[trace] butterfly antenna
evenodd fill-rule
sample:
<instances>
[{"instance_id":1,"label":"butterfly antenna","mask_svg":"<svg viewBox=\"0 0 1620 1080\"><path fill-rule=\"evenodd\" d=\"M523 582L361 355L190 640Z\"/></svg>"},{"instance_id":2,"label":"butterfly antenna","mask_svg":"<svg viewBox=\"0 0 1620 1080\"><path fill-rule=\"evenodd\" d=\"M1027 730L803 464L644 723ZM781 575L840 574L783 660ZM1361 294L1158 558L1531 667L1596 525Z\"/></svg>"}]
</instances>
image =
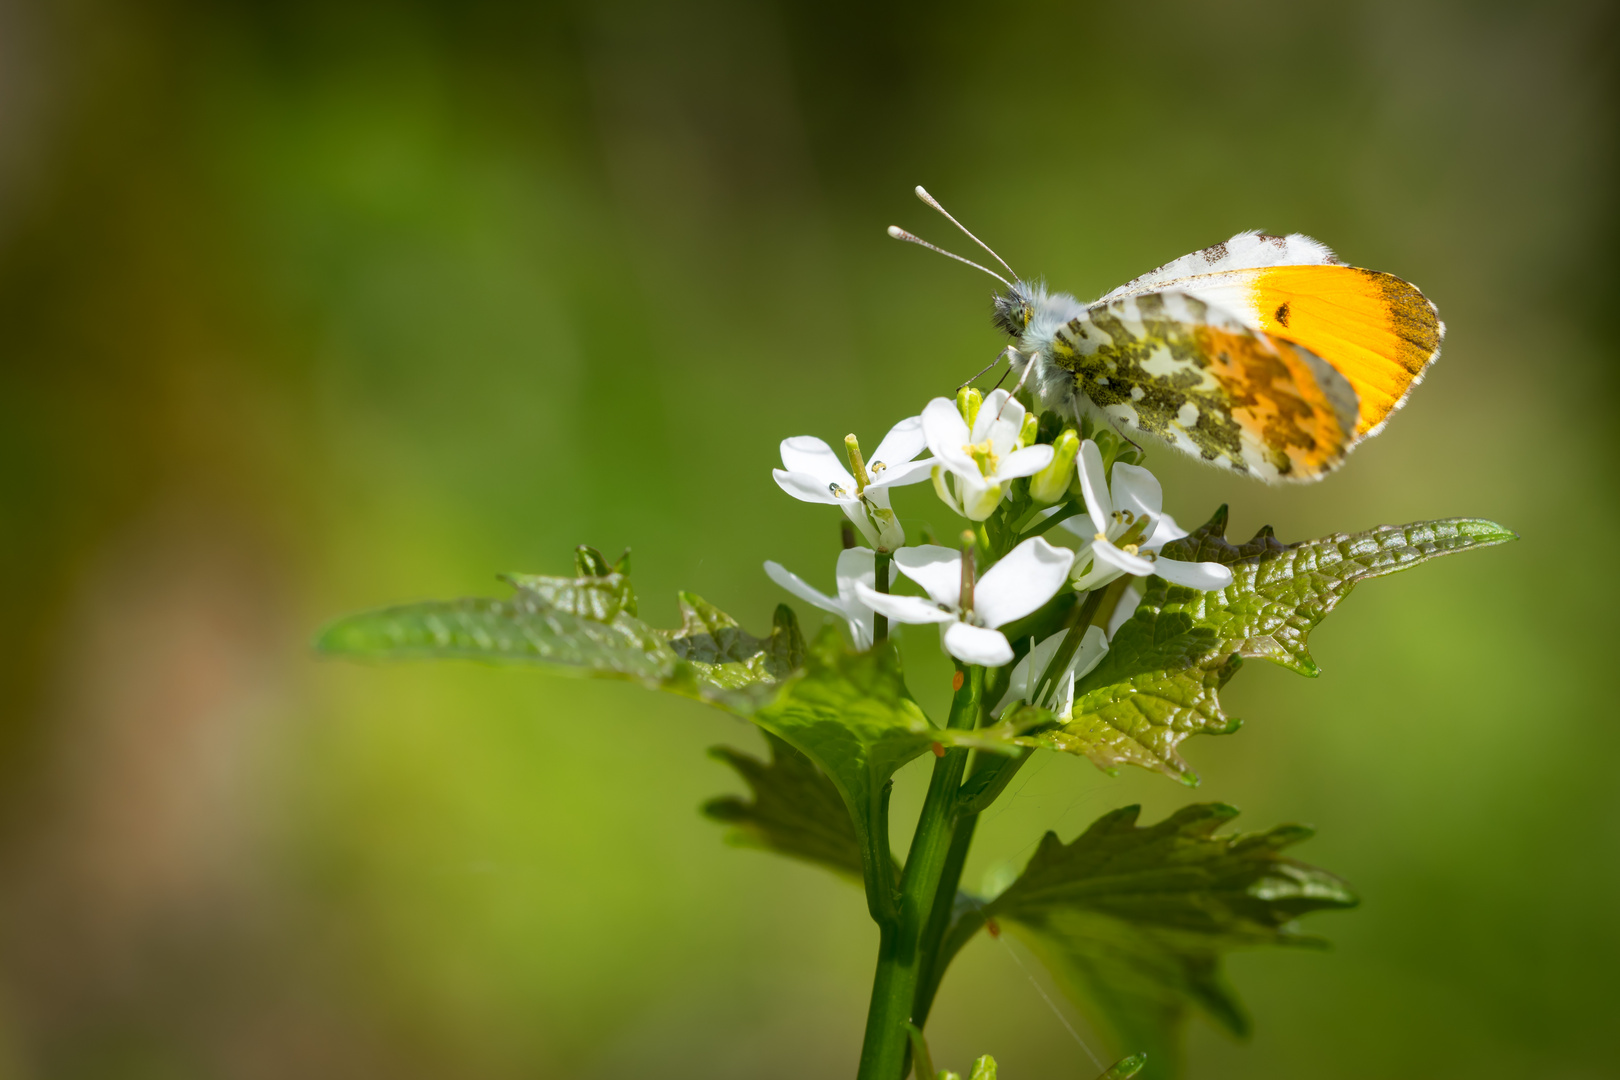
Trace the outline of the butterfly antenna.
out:
<instances>
[{"instance_id":1,"label":"butterfly antenna","mask_svg":"<svg viewBox=\"0 0 1620 1080\"><path fill-rule=\"evenodd\" d=\"M890 236L896 239L916 244L952 259L978 269L995 278L1011 289L1012 283L995 272L984 266L932 244L896 226L890 226L887 231Z\"/></svg>"},{"instance_id":2,"label":"butterfly antenna","mask_svg":"<svg viewBox=\"0 0 1620 1080\"><path fill-rule=\"evenodd\" d=\"M913 190L919 199L941 214L1007 270L1008 274L1017 279L1018 275L995 251L967 229L944 208L944 207L920 185Z\"/></svg>"}]
</instances>

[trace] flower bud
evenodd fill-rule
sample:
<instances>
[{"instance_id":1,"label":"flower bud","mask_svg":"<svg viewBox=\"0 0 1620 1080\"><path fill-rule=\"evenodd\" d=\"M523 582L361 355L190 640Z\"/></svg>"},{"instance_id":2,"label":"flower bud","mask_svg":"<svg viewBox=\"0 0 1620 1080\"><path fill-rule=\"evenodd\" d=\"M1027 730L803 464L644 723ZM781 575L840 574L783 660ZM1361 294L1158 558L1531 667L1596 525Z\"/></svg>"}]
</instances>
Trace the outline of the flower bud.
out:
<instances>
[{"instance_id":1,"label":"flower bud","mask_svg":"<svg viewBox=\"0 0 1620 1080\"><path fill-rule=\"evenodd\" d=\"M1025 414L1018 441L1019 448L1034 444L1037 440L1039 428L1039 418L1032 412Z\"/></svg>"},{"instance_id":2,"label":"flower bud","mask_svg":"<svg viewBox=\"0 0 1620 1080\"><path fill-rule=\"evenodd\" d=\"M970 431L973 429L984 396L977 389L970 386L964 386L958 390L956 397L957 406Z\"/></svg>"},{"instance_id":3,"label":"flower bud","mask_svg":"<svg viewBox=\"0 0 1620 1080\"><path fill-rule=\"evenodd\" d=\"M1038 503L1049 504L1058 502L1064 498L1070 485L1081 440L1073 429L1065 428L1053 442L1054 457L1050 464L1038 472L1031 478L1029 491L1032 499Z\"/></svg>"},{"instance_id":4,"label":"flower bud","mask_svg":"<svg viewBox=\"0 0 1620 1080\"><path fill-rule=\"evenodd\" d=\"M881 503L888 500L878 500L868 496L855 503L844 505L845 514L875 551L888 552L896 550L905 545L905 531L893 510Z\"/></svg>"},{"instance_id":5,"label":"flower bud","mask_svg":"<svg viewBox=\"0 0 1620 1080\"><path fill-rule=\"evenodd\" d=\"M893 510L874 506L868 501L865 505L867 514L873 525L876 536L873 546L875 550L882 552L891 552L903 547L905 543L905 531Z\"/></svg>"}]
</instances>

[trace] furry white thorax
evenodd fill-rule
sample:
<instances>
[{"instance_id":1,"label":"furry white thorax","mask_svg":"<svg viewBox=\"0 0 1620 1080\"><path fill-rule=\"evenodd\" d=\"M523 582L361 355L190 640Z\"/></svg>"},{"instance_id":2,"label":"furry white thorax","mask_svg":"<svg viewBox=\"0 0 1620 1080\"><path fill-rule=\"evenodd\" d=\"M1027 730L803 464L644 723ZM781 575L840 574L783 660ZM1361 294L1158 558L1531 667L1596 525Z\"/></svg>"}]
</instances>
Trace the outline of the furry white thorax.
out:
<instances>
[{"instance_id":1,"label":"furry white thorax","mask_svg":"<svg viewBox=\"0 0 1620 1080\"><path fill-rule=\"evenodd\" d=\"M1091 308L1113 301L1174 287L1204 301L1217 310L1226 311L1254 330L1261 329L1259 315L1249 298L1248 277L1240 272L1270 267L1304 265L1343 265L1329 247L1301 233L1278 236L1252 230L1238 233L1225 242L1182 256L1130 281L1088 305L1065 293L1049 293L1043 282L1018 282L1014 289L1028 302L1032 314L1015 350L1008 351L1015 377L1023 379L1026 366L1036 364L1025 383L1040 407L1079 417L1087 412L1102 415L1077 388L1073 375L1051 362L1052 343L1059 329Z\"/></svg>"},{"instance_id":2,"label":"furry white thorax","mask_svg":"<svg viewBox=\"0 0 1620 1080\"><path fill-rule=\"evenodd\" d=\"M1078 391L1074 376L1051 361L1052 344L1059 329L1072 320L1084 314L1088 307L1067 293L1049 293L1042 282L1019 282L1017 288L1030 305L1032 315L1017 345L1008 352L1014 377L1023 381L1037 403L1037 411L1048 409L1077 418L1089 403ZM1031 362L1036 366L1025 378L1025 370Z\"/></svg>"}]
</instances>

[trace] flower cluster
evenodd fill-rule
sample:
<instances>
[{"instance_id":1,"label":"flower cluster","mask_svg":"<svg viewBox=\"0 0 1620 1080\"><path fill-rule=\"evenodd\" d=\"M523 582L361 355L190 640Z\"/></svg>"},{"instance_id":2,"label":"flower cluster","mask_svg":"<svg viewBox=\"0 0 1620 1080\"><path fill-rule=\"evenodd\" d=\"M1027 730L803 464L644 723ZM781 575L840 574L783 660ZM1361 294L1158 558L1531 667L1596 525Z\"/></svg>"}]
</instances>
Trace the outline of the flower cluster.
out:
<instances>
[{"instance_id":1,"label":"flower cluster","mask_svg":"<svg viewBox=\"0 0 1620 1080\"><path fill-rule=\"evenodd\" d=\"M799 501L839 505L870 547L855 547L852 531L836 563L836 595L825 594L776 562L764 564L770 579L799 598L846 621L856 647L867 649L885 636L888 623L940 625L944 650L961 664L1008 670L997 714L1022 701L1067 716L1079 680L1102 660L1113 632L1129 617L1138 594L1118 579L1156 575L1178 585L1209 591L1231 585L1231 570L1218 563L1181 561L1162 554L1166 543L1187 535L1162 508L1162 488L1150 472L1134 462L1140 452L1110 430L1065 424L1051 413L1039 417L1004 389L985 396L966 388L953 400L941 396L892 428L867 460L854 434L846 437L843 459L824 440L804 435L781 443L782 468L773 471L779 487ZM941 501L968 524L956 548L929 542L907 547L905 531L890 503L891 489L930 480ZM891 567L917 586L922 596L891 591ZM1046 634L1042 640L1004 632L1014 623Z\"/></svg>"}]
</instances>

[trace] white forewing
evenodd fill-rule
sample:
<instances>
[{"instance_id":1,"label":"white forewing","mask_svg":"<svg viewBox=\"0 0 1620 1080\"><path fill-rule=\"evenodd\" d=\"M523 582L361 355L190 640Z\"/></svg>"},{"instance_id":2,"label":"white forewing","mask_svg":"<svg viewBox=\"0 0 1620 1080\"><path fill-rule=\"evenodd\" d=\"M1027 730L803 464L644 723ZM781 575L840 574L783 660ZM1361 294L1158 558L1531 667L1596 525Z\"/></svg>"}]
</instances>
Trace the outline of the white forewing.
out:
<instances>
[{"instance_id":1,"label":"white forewing","mask_svg":"<svg viewBox=\"0 0 1620 1080\"><path fill-rule=\"evenodd\" d=\"M1236 235L1226 242L1178 258L1113 290L1099 300L1099 304L1164 288L1173 283L1186 290L1183 279L1277 266L1314 265L1343 265L1326 245L1300 233L1283 236L1268 235L1258 231L1247 231ZM1206 301L1233 310L1233 304L1219 304L1214 298Z\"/></svg>"}]
</instances>

